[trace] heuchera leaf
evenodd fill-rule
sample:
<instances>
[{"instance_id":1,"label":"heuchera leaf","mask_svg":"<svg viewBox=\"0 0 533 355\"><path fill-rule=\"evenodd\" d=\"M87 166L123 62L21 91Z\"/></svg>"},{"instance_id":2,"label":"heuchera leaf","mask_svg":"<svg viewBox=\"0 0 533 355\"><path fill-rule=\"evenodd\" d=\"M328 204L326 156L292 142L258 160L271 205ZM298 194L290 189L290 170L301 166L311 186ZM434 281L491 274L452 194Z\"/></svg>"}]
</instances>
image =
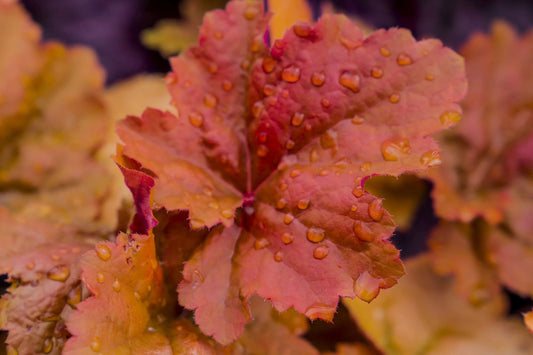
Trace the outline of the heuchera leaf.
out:
<instances>
[{"instance_id":1,"label":"heuchera leaf","mask_svg":"<svg viewBox=\"0 0 533 355\"><path fill-rule=\"evenodd\" d=\"M149 353L172 354L169 341L160 328L162 321L158 321L157 312L162 309L165 298L162 279L162 270L156 259L153 236L120 234L115 242L99 242L95 249L88 252L83 256L81 263L83 271L82 279L94 296L77 305L77 311L68 318L67 327L73 337L69 339L64 348L64 354L92 354L96 352L104 354L134 354Z\"/></svg>"},{"instance_id":2,"label":"heuchera leaf","mask_svg":"<svg viewBox=\"0 0 533 355\"><path fill-rule=\"evenodd\" d=\"M237 0L229 3L225 11L219 10L206 15L200 31L200 44L171 59L173 71L167 75L166 80L179 116L149 108L140 118L130 116L118 125L118 133L124 144L123 155L138 162L140 170L154 178L152 209L188 210L191 229L212 228L206 240L187 263L179 290L180 304L196 310L195 319L204 332L222 343L229 343L238 337L249 317L247 299L254 293L271 300L280 312L292 307L311 318L332 319L339 296L359 297L370 302L382 288L391 287L404 272L397 251L388 240L395 228L390 215L382 209L380 200L363 190L363 180L372 175L398 175L407 170L424 169L439 162L437 145L428 135L452 125L441 116L461 113L455 102L463 97L466 88L462 59L436 40L415 41L406 29L379 30L367 38L343 16L325 16L314 27L297 24L269 49L264 40L268 16L263 15L261 2Z\"/></svg>"},{"instance_id":3,"label":"heuchera leaf","mask_svg":"<svg viewBox=\"0 0 533 355\"><path fill-rule=\"evenodd\" d=\"M529 313L524 314L524 320L527 326L532 333L533 333L533 311L527 312Z\"/></svg>"},{"instance_id":4,"label":"heuchera leaf","mask_svg":"<svg viewBox=\"0 0 533 355\"><path fill-rule=\"evenodd\" d=\"M80 278L81 270L78 264L81 253L90 248L91 244L87 237L82 238L73 228L60 226L34 220L30 221L15 217L4 208L0 208L0 224L2 231L0 238L1 247L0 254L0 273L8 273L8 281L12 284L0 300L0 329L10 331L6 341L11 351L16 351L20 354L59 354L68 335L63 324L83 296Z\"/></svg>"},{"instance_id":5,"label":"heuchera leaf","mask_svg":"<svg viewBox=\"0 0 533 355\"><path fill-rule=\"evenodd\" d=\"M418 256L406 262L407 274L399 285L383 294L370 305L364 304L359 300L343 300L353 317L374 343L386 354L415 354L419 353L436 354L530 354L533 350L533 339L517 318L506 318L506 307L500 294L482 305L473 306L455 294L452 280L447 277L440 277L433 272L430 263L430 259L427 254Z\"/></svg>"},{"instance_id":6,"label":"heuchera leaf","mask_svg":"<svg viewBox=\"0 0 533 355\"><path fill-rule=\"evenodd\" d=\"M465 113L463 120L456 129L444 135L442 140L446 149L443 158L446 163L441 168L431 171L430 177L436 185L433 191L436 213L443 218L465 222L470 222L478 216L495 225L505 220L506 209L513 209L514 204L509 199L509 189L517 179L533 169L533 162L530 154L533 141L533 90L531 86L533 71L530 64L533 53L533 31L521 37L507 23L495 22L491 34L478 34L473 36L460 52L466 58L466 69L469 80L469 92L462 104ZM449 116L451 120L459 119Z\"/></svg>"}]
</instances>

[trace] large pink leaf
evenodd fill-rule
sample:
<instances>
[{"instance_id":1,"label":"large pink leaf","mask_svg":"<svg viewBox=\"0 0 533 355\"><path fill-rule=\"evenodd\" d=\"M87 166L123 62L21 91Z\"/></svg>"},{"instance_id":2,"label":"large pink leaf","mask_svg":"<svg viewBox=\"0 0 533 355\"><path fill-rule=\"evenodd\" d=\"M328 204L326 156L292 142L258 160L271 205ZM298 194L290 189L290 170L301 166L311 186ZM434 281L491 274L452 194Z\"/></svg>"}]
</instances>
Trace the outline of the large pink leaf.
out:
<instances>
[{"instance_id":1,"label":"large pink leaf","mask_svg":"<svg viewBox=\"0 0 533 355\"><path fill-rule=\"evenodd\" d=\"M454 103L462 98L466 89L462 58L435 40L415 41L406 29L381 30L365 39L360 29L343 16L326 16L314 27L304 24L296 25L268 51L264 39L267 16L263 15L260 2L236 0L229 3L225 11L220 10L207 14L200 32L200 44L171 60L173 71L165 78L179 115L149 109L139 118L130 116L119 124L118 133L124 144L123 155L138 162L138 169L154 178L152 209L188 210L190 226L194 229L212 228L206 240L196 251L184 268L184 279L179 288L181 305L196 310L196 320L202 330L222 343L229 343L239 335L248 318L247 299L254 293L271 300L279 311L292 307L311 318L332 319L339 296L358 297L370 302L382 288L391 287L404 272L397 251L388 240L395 228L390 216L381 206L381 200L362 190L364 180L371 175L398 175L405 171L424 169L439 163L438 147L429 135L453 124L461 109Z\"/></svg>"}]
</instances>

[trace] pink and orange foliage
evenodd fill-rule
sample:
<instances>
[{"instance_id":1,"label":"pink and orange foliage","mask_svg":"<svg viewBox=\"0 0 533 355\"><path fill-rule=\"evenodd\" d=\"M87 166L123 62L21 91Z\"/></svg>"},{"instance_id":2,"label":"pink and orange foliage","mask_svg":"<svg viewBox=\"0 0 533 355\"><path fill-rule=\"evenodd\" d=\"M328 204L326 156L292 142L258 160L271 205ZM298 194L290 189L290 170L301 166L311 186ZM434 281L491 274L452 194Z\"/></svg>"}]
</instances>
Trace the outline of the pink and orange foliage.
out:
<instances>
[{"instance_id":1,"label":"pink and orange foliage","mask_svg":"<svg viewBox=\"0 0 533 355\"><path fill-rule=\"evenodd\" d=\"M178 289L179 304L195 311L195 320L201 330L223 344L228 344L239 337L250 317L249 298L255 293L271 301L277 310L284 311L291 307L310 318L332 319L340 295L370 301L384 288L392 287L404 273L397 251L388 240L394 229L394 223L380 200L362 189L365 179L374 175L398 175L406 171L422 170L440 163L438 146L428 135L453 125L462 109L455 103L465 95L466 84L462 58L436 40L415 41L406 29L379 30L365 39L360 29L343 16L325 16L314 26L299 22L269 48L265 41L269 15L264 15L261 2L234 0L225 9L208 13L200 30L199 45L170 60L173 70L165 79L179 115L148 108L141 117L128 117L117 126L122 143L117 157L126 178L154 183L151 197L140 184L136 200L141 233L148 232L153 217L149 209L155 210L157 215L187 210L189 228L200 233L198 245L186 262ZM187 239L187 233L174 233L177 238Z\"/></svg>"},{"instance_id":2,"label":"pink and orange foliage","mask_svg":"<svg viewBox=\"0 0 533 355\"><path fill-rule=\"evenodd\" d=\"M462 104L464 117L454 130L443 134L440 138L443 148L443 166L428 173L434 184L433 197L436 212L443 220L433 233L430 242L435 267L441 273L457 275L457 291L475 303L483 302L497 293L502 285L523 296L533 297L533 280L529 272L533 267L533 225L531 218L533 207L533 161L530 156L533 145L533 71L530 64L533 57L533 31L520 36L507 23L495 22L491 34L475 34L461 50L466 62L466 70L469 81L469 92ZM455 121L459 116L449 116L449 120Z\"/></svg>"}]
</instances>

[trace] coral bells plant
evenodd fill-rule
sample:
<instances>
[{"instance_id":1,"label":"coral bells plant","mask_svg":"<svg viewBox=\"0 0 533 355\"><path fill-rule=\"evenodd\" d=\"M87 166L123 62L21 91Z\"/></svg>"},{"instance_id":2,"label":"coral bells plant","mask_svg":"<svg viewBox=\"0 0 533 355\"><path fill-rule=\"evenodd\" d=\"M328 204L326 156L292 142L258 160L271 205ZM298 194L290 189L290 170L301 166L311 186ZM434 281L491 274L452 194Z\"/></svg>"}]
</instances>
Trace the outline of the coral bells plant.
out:
<instances>
[{"instance_id":1,"label":"coral bells plant","mask_svg":"<svg viewBox=\"0 0 533 355\"><path fill-rule=\"evenodd\" d=\"M364 180L373 175L398 175L406 171L427 169L440 163L438 147L430 135L454 124L462 111L456 103L465 95L466 84L462 58L436 40L415 41L409 31L401 29L379 30L365 39L360 29L343 16L323 16L315 26L299 22L269 48L265 41L269 15L263 13L262 3L255 1L231 1L225 9L208 13L200 30L199 45L171 59L172 71L165 78L178 114L148 108L141 117L128 117L118 124L117 131L122 141L117 160L134 195L138 211L133 230L147 234L155 224L152 209L164 214L187 210L189 229L204 232L202 239L186 262L178 289L179 304L194 311L194 320L203 332L223 344L229 344L239 337L250 318L248 300L254 293L269 300L280 313L291 307L311 319L332 320L339 297L357 297L369 302L378 295L380 289L393 286L404 272L398 251L388 240L395 228L391 216L382 208L380 199L364 191ZM180 238L188 239L186 231Z\"/></svg>"}]
</instances>

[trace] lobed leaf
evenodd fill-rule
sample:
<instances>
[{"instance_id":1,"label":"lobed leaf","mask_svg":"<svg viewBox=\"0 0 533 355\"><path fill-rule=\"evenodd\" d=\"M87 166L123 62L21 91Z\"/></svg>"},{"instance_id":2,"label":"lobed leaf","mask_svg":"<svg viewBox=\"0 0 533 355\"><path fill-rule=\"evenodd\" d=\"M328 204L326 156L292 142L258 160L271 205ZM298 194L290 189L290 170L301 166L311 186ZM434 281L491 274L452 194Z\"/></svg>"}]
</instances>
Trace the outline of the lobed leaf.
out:
<instances>
[{"instance_id":1,"label":"lobed leaf","mask_svg":"<svg viewBox=\"0 0 533 355\"><path fill-rule=\"evenodd\" d=\"M92 241L71 227L60 226L36 220L28 221L10 214L5 208L0 208L0 224L2 231L0 238L3 247L0 251L0 273L8 273L8 281L11 285L0 300L0 328L9 332L6 342L12 351L16 351L20 354L60 354L68 335L65 329L65 321L76 306L85 297L80 280L81 270L79 266L80 253L90 248Z\"/></svg>"},{"instance_id":2,"label":"lobed leaf","mask_svg":"<svg viewBox=\"0 0 533 355\"><path fill-rule=\"evenodd\" d=\"M437 145L428 135L454 124L441 118L461 111L455 103L463 97L466 87L461 58L436 40L415 41L407 29L380 30L367 38L343 16L325 16L314 26L297 24L268 50L264 40L268 16L263 15L261 2L238 0L229 3L225 11L219 10L207 14L201 27L199 45L170 60L173 69L166 80L179 116L149 108L141 117L128 117L117 126L118 133L124 144L122 155L133 162L132 167L154 179L152 209L187 210L191 229L207 228L208 237L186 264L178 291L180 303L190 309L196 309L195 320L204 332L226 345L238 337L249 318L248 299L255 293L270 300L280 312L292 307L310 318L332 319L339 296L358 297L370 302L382 288L391 287L404 272L397 251L388 240L395 228L391 216L382 208L381 201L363 190L364 179L376 174L397 176L405 171L425 169L439 162Z\"/></svg>"}]
</instances>

